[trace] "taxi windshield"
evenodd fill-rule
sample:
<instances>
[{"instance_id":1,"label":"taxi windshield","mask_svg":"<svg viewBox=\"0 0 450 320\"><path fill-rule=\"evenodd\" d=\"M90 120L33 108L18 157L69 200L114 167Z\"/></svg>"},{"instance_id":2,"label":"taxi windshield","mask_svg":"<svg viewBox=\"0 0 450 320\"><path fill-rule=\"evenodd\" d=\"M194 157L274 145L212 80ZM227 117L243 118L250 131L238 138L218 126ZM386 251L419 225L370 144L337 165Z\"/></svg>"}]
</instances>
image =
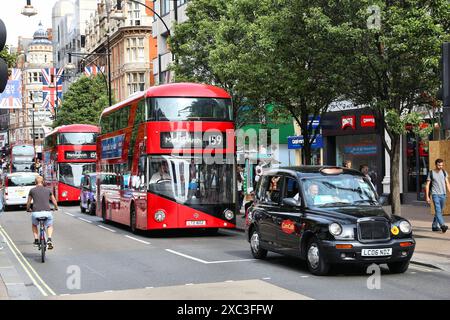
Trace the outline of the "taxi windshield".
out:
<instances>
[{"instance_id":1,"label":"taxi windshield","mask_svg":"<svg viewBox=\"0 0 450 320\"><path fill-rule=\"evenodd\" d=\"M302 184L306 202L309 207L317 207L321 208L326 207L353 206L368 205L379 205L376 199L376 194L372 185L364 177L345 174L340 175L329 175L304 179Z\"/></svg>"}]
</instances>

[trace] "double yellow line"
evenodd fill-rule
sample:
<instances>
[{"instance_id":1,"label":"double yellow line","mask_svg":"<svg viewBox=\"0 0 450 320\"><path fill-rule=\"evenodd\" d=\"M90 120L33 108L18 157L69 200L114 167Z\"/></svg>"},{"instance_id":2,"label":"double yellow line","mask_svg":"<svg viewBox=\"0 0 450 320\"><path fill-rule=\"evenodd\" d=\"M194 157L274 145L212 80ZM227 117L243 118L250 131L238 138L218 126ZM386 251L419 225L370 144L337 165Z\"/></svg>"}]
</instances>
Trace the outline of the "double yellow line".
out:
<instances>
[{"instance_id":1,"label":"double yellow line","mask_svg":"<svg viewBox=\"0 0 450 320\"><path fill-rule=\"evenodd\" d=\"M56 294L42 279L22 254L2 226L0 224L0 234L2 235L11 251L26 273L32 281L34 285L38 288L42 295L46 297L50 295L56 296Z\"/></svg>"}]
</instances>

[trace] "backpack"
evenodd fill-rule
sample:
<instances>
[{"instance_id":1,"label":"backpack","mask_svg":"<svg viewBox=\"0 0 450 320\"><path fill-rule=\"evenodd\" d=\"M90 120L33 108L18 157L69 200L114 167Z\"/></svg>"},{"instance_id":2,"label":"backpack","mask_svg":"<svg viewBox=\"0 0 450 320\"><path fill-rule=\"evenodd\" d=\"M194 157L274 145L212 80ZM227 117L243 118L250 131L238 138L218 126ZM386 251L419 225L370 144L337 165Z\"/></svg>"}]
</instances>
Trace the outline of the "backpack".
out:
<instances>
[{"instance_id":1,"label":"backpack","mask_svg":"<svg viewBox=\"0 0 450 320\"><path fill-rule=\"evenodd\" d=\"M433 177L433 170L431 170L430 173L430 181L429 192L429 196L431 199L432 186L434 178ZM445 180L447 177L447 173L444 169L443 171Z\"/></svg>"}]
</instances>

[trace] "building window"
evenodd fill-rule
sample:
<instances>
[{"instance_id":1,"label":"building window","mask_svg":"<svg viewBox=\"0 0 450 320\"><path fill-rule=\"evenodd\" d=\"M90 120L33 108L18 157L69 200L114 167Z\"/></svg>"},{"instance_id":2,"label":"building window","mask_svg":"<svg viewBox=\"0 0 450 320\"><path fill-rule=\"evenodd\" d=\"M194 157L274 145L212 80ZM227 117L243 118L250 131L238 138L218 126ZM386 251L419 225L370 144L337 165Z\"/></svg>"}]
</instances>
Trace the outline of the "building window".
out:
<instances>
[{"instance_id":1,"label":"building window","mask_svg":"<svg viewBox=\"0 0 450 320\"><path fill-rule=\"evenodd\" d=\"M178 6L181 6L187 3L188 0L177 0Z\"/></svg>"},{"instance_id":2,"label":"building window","mask_svg":"<svg viewBox=\"0 0 450 320\"><path fill-rule=\"evenodd\" d=\"M161 16L168 14L170 11L170 0L161 0Z\"/></svg>"},{"instance_id":3,"label":"building window","mask_svg":"<svg viewBox=\"0 0 450 320\"><path fill-rule=\"evenodd\" d=\"M128 73L128 91L129 95L139 91L143 91L145 88L145 73Z\"/></svg>"},{"instance_id":4,"label":"building window","mask_svg":"<svg viewBox=\"0 0 450 320\"><path fill-rule=\"evenodd\" d=\"M130 23L131 26L137 26L141 25L141 5L140 5L137 3L128 3L128 11L127 9L128 15L128 19Z\"/></svg>"},{"instance_id":5,"label":"building window","mask_svg":"<svg viewBox=\"0 0 450 320\"><path fill-rule=\"evenodd\" d=\"M145 61L144 50L144 38L128 38L126 44L127 42L127 61L130 62L143 62Z\"/></svg>"},{"instance_id":6,"label":"building window","mask_svg":"<svg viewBox=\"0 0 450 320\"><path fill-rule=\"evenodd\" d=\"M40 83L41 81L41 76L40 72L29 72L28 75L28 83Z\"/></svg>"}]
</instances>

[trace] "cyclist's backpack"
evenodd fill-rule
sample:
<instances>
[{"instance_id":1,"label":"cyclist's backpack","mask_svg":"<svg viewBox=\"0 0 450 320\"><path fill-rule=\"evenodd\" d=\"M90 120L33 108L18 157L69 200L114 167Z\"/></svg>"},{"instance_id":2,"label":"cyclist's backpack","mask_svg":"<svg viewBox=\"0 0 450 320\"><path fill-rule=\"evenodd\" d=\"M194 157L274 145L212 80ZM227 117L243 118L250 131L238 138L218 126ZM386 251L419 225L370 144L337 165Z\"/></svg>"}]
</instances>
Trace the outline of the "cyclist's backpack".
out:
<instances>
[{"instance_id":1,"label":"cyclist's backpack","mask_svg":"<svg viewBox=\"0 0 450 320\"><path fill-rule=\"evenodd\" d=\"M432 186L434 178L433 177L433 170L431 170L430 173L430 181L429 192L429 196L431 199ZM445 180L447 177L447 173L444 169L443 171Z\"/></svg>"}]
</instances>

